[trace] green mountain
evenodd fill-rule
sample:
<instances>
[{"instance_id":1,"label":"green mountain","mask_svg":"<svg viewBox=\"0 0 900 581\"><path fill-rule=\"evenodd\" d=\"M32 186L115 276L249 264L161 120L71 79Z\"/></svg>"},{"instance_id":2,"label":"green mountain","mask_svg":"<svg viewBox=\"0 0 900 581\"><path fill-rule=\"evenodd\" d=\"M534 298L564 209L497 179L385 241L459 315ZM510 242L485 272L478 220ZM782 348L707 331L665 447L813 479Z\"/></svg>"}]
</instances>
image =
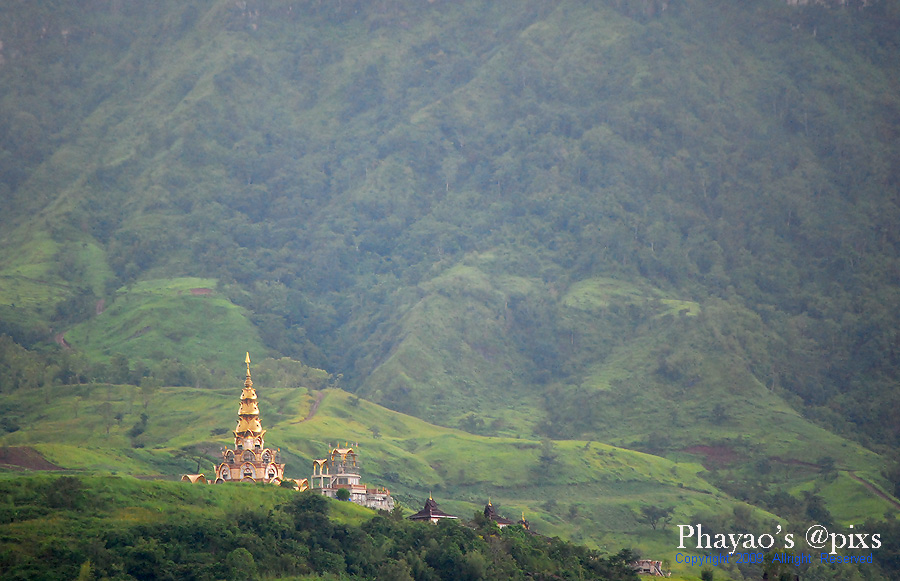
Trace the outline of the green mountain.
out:
<instances>
[{"instance_id":1,"label":"green mountain","mask_svg":"<svg viewBox=\"0 0 900 581\"><path fill-rule=\"evenodd\" d=\"M156 2L11 2L0 20L0 317L0 379L7 446L14 443L34 404L108 388L151 395L178 385L185 412L234 382L245 350L266 363L272 388L338 387L361 399L492 443L557 441L651 453L659 462L704 464L706 485L785 518L802 511L803 494L822 499L838 522L883 515L891 497L900 481L895 452L900 439L898 250L900 246L900 74L900 4L895 0L804 5L776 0L736 3L695 0L341 2L245 1ZM485 477L455 465L442 477L450 489ZM91 429L104 438L117 414L109 404ZM167 433L158 446L188 447L196 435ZM111 447L135 450L127 438Z\"/></svg>"}]
</instances>

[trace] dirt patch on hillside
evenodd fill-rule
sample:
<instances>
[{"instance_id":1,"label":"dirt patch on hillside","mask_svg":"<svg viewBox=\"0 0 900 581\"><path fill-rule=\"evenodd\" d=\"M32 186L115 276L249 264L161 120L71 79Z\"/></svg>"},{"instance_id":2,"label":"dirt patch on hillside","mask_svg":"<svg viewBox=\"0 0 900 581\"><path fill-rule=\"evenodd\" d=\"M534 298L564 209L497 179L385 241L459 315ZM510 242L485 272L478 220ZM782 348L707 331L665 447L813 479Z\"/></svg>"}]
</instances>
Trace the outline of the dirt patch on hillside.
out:
<instances>
[{"instance_id":1,"label":"dirt patch on hillside","mask_svg":"<svg viewBox=\"0 0 900 581\"><path fill-rule=\"evenodd\" d=\"M325 395L324 391L318 391L307 415L301 420L292 423L296 424L307 421L314 417L317 412L320 405Z\"/></svg>"},{"instance_id":2,"label":"dirt patch on hillside","mask_svg":"<svg viewBox=\"0 0 900 581\"><path fill-rule=\"evenodd\" d=\"M38 452L30 447L2 447L0 450L0 467L15 470L40 470L44 471L57 470L63 470L65 469L49 462Z\"/></svg>"},{"instance_id":3,"label":"dirt patch on hillside","mask_svg":"<svg viewBox=\"0 0 900 581\"><path fill-rule=\"evenodd\" d=\"M858 482L868 489L869 491L890 503L897 509L900 509L900 503L894 498L883 492L868 481L857 475L852 471L848 471L847 473L849 477Z\"/></svg>"},{"instance_id":4,"label":"dirt patch on hillside","mask_svg":"<svg viewBox=\"0 0 900 581\"><path fill-rule=\"evenodd\" d=\"M733 448L723 445L715 445L711 446L701 445L687 447L681 451L696 455L703 456L702 465L708 469L713 469L727 466L741 459L741 457Z\"/></svg>"},{"instance_id":5,"label":"dirt patch on hillside","mask_svg":"<svg viewBox=\"0 0 900 581\"><path fill-rule=\"evenodd\" d=\"M54 340L59 346L65 350L70 350L71 346L66 340L63 333L58 333L54 335Z\"/></svg>"},{"instance_id":6,"label":"dirt patch on hillside","mask_svg":"<svg viewBox=\"0 0 900 581\"><path fill-rule=\"evenodd\" d=\"M137 331L127 338L126 337L126 341L139 337L148 332L153 328L150 326L146 326L141 329Z\"/></svg>"}]
</instances>

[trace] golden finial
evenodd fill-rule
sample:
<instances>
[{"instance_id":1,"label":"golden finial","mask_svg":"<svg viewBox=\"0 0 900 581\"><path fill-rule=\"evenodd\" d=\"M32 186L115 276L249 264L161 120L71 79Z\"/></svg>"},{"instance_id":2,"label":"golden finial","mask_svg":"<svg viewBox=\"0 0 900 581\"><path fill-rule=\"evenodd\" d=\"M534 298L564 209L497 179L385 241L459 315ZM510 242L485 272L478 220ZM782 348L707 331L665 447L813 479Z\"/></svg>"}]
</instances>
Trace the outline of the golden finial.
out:
<instances>
[{"instance_id":1,"label":"golden finial","mask_svg":"<svg viewBox=\"0 0 900 581\"><path fill-rule=\"evenodd\" d=\"M244 388L252 388L253 385L251 377L250 366L250 360L249 353L247 351L245 361L247 368L247 372L244 384Z\"/></svg>"},{"instance_id":2,"label":"golden finial","mask_svg":"<svg viewBox=\"0 0 900 581\"><path fill-rule=\"evenodd\" d=\"M429 492L429 500L432 500L433 502L432 494L433 493Z\"/></svg>"}]
</instances>

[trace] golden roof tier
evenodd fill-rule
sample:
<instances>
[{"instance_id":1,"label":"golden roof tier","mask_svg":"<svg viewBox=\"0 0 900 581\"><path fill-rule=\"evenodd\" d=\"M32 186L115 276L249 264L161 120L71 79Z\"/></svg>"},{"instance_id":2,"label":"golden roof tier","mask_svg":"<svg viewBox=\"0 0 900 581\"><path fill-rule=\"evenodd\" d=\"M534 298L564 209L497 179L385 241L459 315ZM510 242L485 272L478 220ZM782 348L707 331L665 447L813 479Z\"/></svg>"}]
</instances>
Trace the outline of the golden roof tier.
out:
<instances>
[{"instance_id":1,"label":"golden roof tier","mask_svg":"<svg viewBox=\"0 0 900 581\"><path fill-rule=\"evenodd\" d=\"M250 369L250 359L248 351L245 360L247 371L238 412L239 417L234 432L236 445L245 443L249 446L252 441L257 440L256 446L262 447L262 436L266 433L262 428L260 418L256 392L253 386Z\"/></svg>"}]
</instances>

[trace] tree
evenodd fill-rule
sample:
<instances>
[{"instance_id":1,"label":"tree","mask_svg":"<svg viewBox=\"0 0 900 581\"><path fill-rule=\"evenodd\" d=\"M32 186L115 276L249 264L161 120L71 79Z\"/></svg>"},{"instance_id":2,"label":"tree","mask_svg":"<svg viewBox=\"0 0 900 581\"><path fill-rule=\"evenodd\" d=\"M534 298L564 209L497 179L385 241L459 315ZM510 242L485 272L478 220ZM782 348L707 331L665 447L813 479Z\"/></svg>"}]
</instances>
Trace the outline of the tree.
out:
<instances>
[{"instance_id":1,"label":"tree","mask_svg":"<svg viewBox=\"0 0 900 581\"><path fill-rule=\"evenodd\" d=\"M225 559L225 564L229 574L228 578L232 581L251 581L258 578L258 570L253 556L246 548L240 547L230 552Z\"/></svg>"},{"instance_id":2,"label":"tree","mask_svg":"<svg viewBox=\"0 0 900 581\"><path fill-rule=\"evenodd\" d=\"M336 498L341 501L345 501L349 500L351 495L349 490L343 488L339 488L336 493Z\"/></svg>"},{"instance_id":3,"label":"tree","mask_svg":"<svg viewBox=\"0 0 900 581\"><path fill-rule=\"evenodd\" d=\"M825 480L830 482L836 479L838 474L835 459L829 456L824 456L819 459L817 463L820 469L820 472Z\"/></svg>"},{"instance_id":4,"label":"tree","mask_svg":"<svg viewBox=\"0 0 900 581\"><path fill-rule=\"evenodd\" d=\"M118 353L113 355L110 366L109 375L109 382L117 384L124 384L128 383L131 377L130 363L127 357L120 353Z\"/></svg>"},{"instance_id":5,"label":"tree","mask_svg":"<svg viewBox=\"0 0 900 581\"><path fill-rule=\"evenodd\" d=\"M384 581L413 581L413 578L410 574L409 565L403 558L398 561L388 561L380 566L378 570L377 579Z\"/></svg>"},{"instance_id":6,"label":"tree","mask_svg":"<svg viewBox=\"0 0 900 581\"><path fill-rule=\"evenodd\" d=\"M728 408L721 403L717 403L713 408L711 417L714 424L719 425L723 425L729 418Z\"/></svg>"},{"instance_id":7,"label":"tree","mask_svg":"<svg viewBox=\"0 0 900 581\"><path fill-rule=\"evenodd\" d=\"M808 491L803 491L803 499L805 502L805 514L813 522L828 526L832 521L832 517L826 506L823 498L814 492Z\"/></svg>"},{"instance_id":8,"label":"tree","mask_svg":"<svg viewBox=\"0 0 900 581\"><path fill-rule=\"evenodd\" d=\"M661 507L653 505L646 505L641 508L641 515L637 521L650 525L653 530L656 530L658 524L662 521L663 529L672 519L674 507Z\"/></svg>"},{"instance_id":9,"label":"tree","mask_svg":"<svg viewBox=\"0 0 900 581\"><path fill-rule=\"evenodd\" d=\"M140 388L143 406L146 411L149 407L150 401L161 385L160 381L154 376L149 376L141 378L140 382Z\"/></svg>"},{"instance_id":10,"label":"tree","mask_svg":"<svg viewBox=\"0 0 900 581\"><path fill-rule=\"evenodd\" d=\"M543 438L541 446L541 451L539 459L540 468L547 469L553 466L557 461L558 455L554 442L548 438Z\"/></svg>"},{"instance_id":11,"label":"tree","mask_svg":"<svg viewBox=\"0 0 900 581\"><path fill-rule=\"evenodd\" d=\"M46 502L47 506L57 509L70 510L75 510L81 507L85 501L85 486L78 477L62 476L46 486L45 492Z\"/></svg>"}]
</instances>

